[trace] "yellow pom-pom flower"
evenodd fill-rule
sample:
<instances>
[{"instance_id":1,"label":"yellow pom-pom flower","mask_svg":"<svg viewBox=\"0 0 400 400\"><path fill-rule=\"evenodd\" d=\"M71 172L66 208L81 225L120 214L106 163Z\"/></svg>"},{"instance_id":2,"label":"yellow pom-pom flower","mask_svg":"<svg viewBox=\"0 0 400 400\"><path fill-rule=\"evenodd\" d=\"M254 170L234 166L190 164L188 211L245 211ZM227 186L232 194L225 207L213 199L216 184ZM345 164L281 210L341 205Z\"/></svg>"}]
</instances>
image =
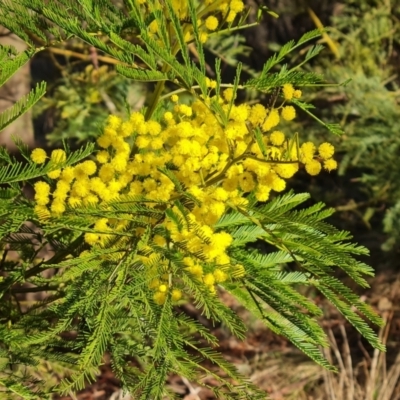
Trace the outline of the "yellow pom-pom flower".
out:
<instances>
[{"instance_id":1,"label":"yellow pom-pom flower","mask_svg":"<svg viewBox=\"0 0 400 400\"><path fill-rule=\"evenodd\" d=\"M61 175L61 171L62 170L58 169L56 170L55 170L48 172L47 176L52 179L56 179Z\"/></svg>"},{"instance_id":2,"label":"yellow pom-pom flower","mask_svg":"<svg viewBox=\"0 0 400 400\"><path fill-rule=\"evenodd\" d=\"M280 120L279 114L277 110L276 109L272 109L269 113L262 126L262 129L266 132L268 131L279 124Z\"/></svg>"},{"instance_id":3,"label":"yellow pom-pom flower","mask_svg":"<svg viewBox=\"0 0 400 400\"><path fill-rule=\"evenodd\" d=\"M203 282L208 286L210 286L214 284L215 282L215 278L213 274L211 273L206 274L203 278Z\"/></svg>"},{"instance_id":4,"label":"yellow pom-pom flower","mask_svg":"<svg viewBox=\"0 0 400 400\"><path fill-rule=\"evenodd\" d=\"M332 144L325 142L326 143L322 143L318 148L318 152L322 159L327 160L333 156L334 152L334 147Z\"/></svg>"},{"instance_id":5,"label":"yellow pom-pom flower","mask_svg":"<svg viewBox=\"0 0 400 400\"><path fill-rule=\"evenodd\" d=\"M296 116L296 111L294 107L292 106L284 106L281 113L283 119L289 121L293 120Z\"/></svg>"},{"instance_id":6,"label":"yellow pom-pom flower","mask_svg":"<svg viewBox=\"0 0 400 400\"><path fill-rule=\"evenodd\" d=\"M218 27L218 19L214 16L212 15L208 17L205 22L205 25L208 30L213 31Z\"/></svg>"},{"instance_id":7,"label":"yellow pom-pom flower","mask_svg":"<svg viewBox=\"0 0 400 400\"><path fill-rule=\"evenodd\" d=\"M234 94L234 92L232 88L226 88L228 89L224 90L223 95L226 101L228 102L232 101Z\"/></svg>"},{"instance_id":8,"label":"yellow pom-pom flower","mask_svg":"<svg viewBox=\"0 0 400 400\"><path fill-rule=\"evenodd\" d=\"M161 305L163 305L165 303L166 299L166 293L158 291L153 295L153 298L156 304Z\"/></svg>"},{"instance_id":9,"label":"yellow pom-pom flower","mask_svg":"<svg viewBox=\"0 0 400 400\"><path fill-rule=\"evenodd\" d=\"M50 192L50 188L49 184L43 181L39 181L34 184L35 194L35 195L40 196L48 196Z\"/></svg>"},{"instance_id":10,"label":"yellow pom-pom flower","mask_svg":"<svg viewBox=\"0 0 400 400\"><path fill-rule=\"evenodd\" d=\"M182 297L182 291L178 289L173 289L171 295L172 300L175 301L179 301Z\"/></svg>"},{"instance_id":11,"label":"yellow pom-pom flower","mask_svg":"<svg viewBox=\"0 0 400 400\"><path fill-rule=\"evenodd\" d=\"M230 9L236 13L242 12L244 8L244 4L242 0L231 0L229 5Z\"/></svg>"},{"instance_id":12,"label":"yellow pom-pom flower","mask_svg":"<svg viewBox=\"0 0 400 400\"><path fill-rule=\"evenodd\" d=\"M30 157L31 157L32 161L37 164L43 164L46 160L47 156L46 151L40 148L37 148L33 150Z\"/></svg>"},{"instance_id":13,"label":"yellow pom-pom flower","mask_svg":"<svg viewBox=\"0 0 400 400\"><path fill-rule=\"evenodd\" d=\"M107 151L103 150L104 151L100 151L96 154L96 158L99 163L104 164L108 162L109 158L109 153Z\"/></svg>"},{"instance_id":14,"label":"yellow pom-pom flower","mask_svg":"<svg viewBox=\"0 0 400 400\"><path fill-rule=\"evenodd\" d=\"M328 171L334 170L337 169L337 162L333 159L329 159L324 161L324 168Z\"/></svg>"},{"instance_id":15,"label":"yellow pom-pom flower","mask_svg":"<svg viewBox=\"0 0 400 400\"><path fill-rule=\"evenodd\" d=\"M276 146L278 146L282 145L285 139L285 136L283 132L279 131L275 131L270 134L270 139L272 144Z\"/></svg>"},{"instance_id":16,"label":"yellow pom-pom flower","mask_svg":"<svg viewBox=\"0 0 400 400\"><path fill-rule=\"evenodd\" d=\"M301 98L302 94L302 91L297 89L298 90L295 90L293 94L293 98L297 99Z\"/></svg>"},{"instance_id":17,"label":"yellow pom-pom flower","mask_svg":"<svg viewBox=\"0 0 400 400\"><path fill-rule=\"evenodd\" d=\"M318 175L321 170L321 163L316 160L310 160L305 164L305 168L308 174L312 175L313 176Z\"/></svg>"},{"instance_id":18,"label":"yellow pom-pom flower","mask_svg":"<svg viewBox=\"0 0 400 400\"><path fill-rule=\"evenodd\" d=\"M159 292L165 293L168 289L167 285L163 284L161 284L158 288Z\"/></svg>"},{"instance_id":19,"label":"yellow pom-pom flower","mask_svg":"<svg viewBox=\"0 0 400 400\"><path fill-rule=\"evenodd\" d=\"M88 232L89 233L85 233L84 238L85 242L89 244L89 245L93 245L97 243L99 239L99 235L94 233Z\"/></svg>"},{"instance_id":20,"label":"yellow pom-pom flower","mask_svg":"<svg viewBox=\"0 0 400 400\"><path fill-rule=\"evenodd\" d=\"M294 88L292 84L288 83L283 85L282 92L285 100L291 100L294 96L295 89Z\"/></svg>"},{"instance_id":21,"label":"yellow pom-pom flower","mask_svg":"<svg viewBox=\"0 0 400 400\"><path fill-rule=\"evenodd\" d=\"M50 159L55 163L60 163L65 161L66 159L66 154L64 150L60 149L57 149L52 151Z\"/></svg>"},{"instance_id":22,"label":"yellow pom-pom flower","mask_svg":"<svg viewBox=\"0 0 400 400\"><path fill-rule=\"evenodd\" d=\"M88 176L92 175L96 172L97 168L97 166L94 161L90 160L88 160L83 162L81 168L85 171Z\"/></svg>"}]
</instances>

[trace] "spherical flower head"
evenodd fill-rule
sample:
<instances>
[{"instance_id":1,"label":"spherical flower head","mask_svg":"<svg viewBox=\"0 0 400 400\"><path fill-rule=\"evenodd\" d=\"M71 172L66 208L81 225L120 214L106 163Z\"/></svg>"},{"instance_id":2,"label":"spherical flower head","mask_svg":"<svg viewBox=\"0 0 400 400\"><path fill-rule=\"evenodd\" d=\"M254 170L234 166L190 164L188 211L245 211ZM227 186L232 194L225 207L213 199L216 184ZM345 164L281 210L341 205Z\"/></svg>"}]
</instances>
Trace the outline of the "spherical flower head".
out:
<instances>
[{"instance_id":1,"label":"spherical flower head","mask_svg":"<svg viewBox=\"0 0 400 400\"><path fill-rule=\"evenodd\" d=\"M292 106L284 106L281 113L282 118L288 121L289 121L293 120L296 116L296 111L294 107Z\"/></svg>"},{"instance_id":2,"label":"spherical flower head","mask_svg":"<svg viewBox=\"0 0 400 400\"><path fill-rule=\"evenodd\" d=\"M314 156L316 148L315 147L314 143L310 142L306 142L302 144L300 148L301 156L300 158L301 162L306 163L312 160Z\"/></svg>"},{"instance_id":3,"label":"spherical flower head","mask_svg":"<svg viewBox=\"0 0 400 400\"><path fill-rule=\"evenodd\" d=\"M153 138L150 144L151 149L154 150L159 150L163 148L164 142L161 138Z\"/></svg>"},{"instance_id":4,"label":"spherical flower head","mask_svg":"<svg viewBox=\"0 0 400 400\"><path fill-rule=\"evenodd\" d=\"M102 165L102 167L100 169L98 174L100 178L103 182L107 182L114 178L114 174L115 172L113 166L110 164L109 163Z\"/></svg>"},{"instance_id":5,"label":"spherical flower head","mask_svg":"<svg viewBox=\"0 0 400 400\"><path fill-rule=\"evenodd\" d=\"M282 90L283 96L285 100L291 100L294 96L295 89L291 83L288 83L283 85Z\"/></svg>"},{"instance_id":6,"label":"spherical flower head","mask_svg":"<svg viewBox=\"0 0 400 400\"><path fill-rule=\"evenodd\" d=\"M166 293L158 291L153 295L153 298L156 304L161 305L163 305L165 303L166 299Z\"/></svg>"},{"instance_id":7,"label":"spherical flower head","mask_svg":"<svg viewBox=\"0 0 400 400\"><path fill-rule=\"evenodd\" d=\"M324 169L325 169L330 172L332 170L338 169L337 168L337 162L333 159L329 159L324 161Z\"/></svg>"},{"instance_id":8,"label":"spherical flower head","mask_svg":"<svg viewBox=\"0 0 400 400\"><path fill-rule=\"evenodd\" d=\"M40 148L37 148L33 150L30 157L31 157L32 161L37 164L43 164L46 160L47 156L46 151Z\"/></svg>"},{"instance_id":9,"label":"spherical flower head","mask_svg":"<svg viewBox=\"0 0 400 400\"><path fill-rule=\"evenodd\" d=\"M96 158L99 163L104 164L108 162L109 158L109 153L107 151L103 150L101 151L100 151L96 154Z\"/></svg>"},{"instance_id":10,"label":"spherical flower head","mask_svg":"<svg viewBox=\"0 0 400 400\"><path fill-rule=\"evenodd\" d=\"M298 170L298 163L289 163L287 164L279 164L274 167L275 172L283 178L288 179L292 177Z\"/></svg>"},{"instance_id":11,"label":"spherical flower head","mask_svg":"<svg viewBox=\"0 0 400 400\"><path fill-rule=\"evenodd\" d=\"M297 99L301 98L302 94L302 91L297 89L298 90L295 90L293 94L293 98Z\"/></svg>"},{"instance_id":12,"label":"spherical flower head","mask_svg":"<svg viewBox=\"0 0 400 400\"><path fill-rule=\"evenodd\" d=\"M88 161L84 161L81 165L82 170L84 170L85 171L87 176L93 175L96 171L97 170L97 166L94 161L90 160L86 160Z\"/></svg>"},{"instance_id":13,"label":"spherical flower head","mask_svg":"<svg viewBox=\"0 0 400 400\"><path fill-rule=\"evenodd\" d=\"M173 114L170 112L168 111L164 113L164 117L163 115L165 121L167 121L167 122L172 120L173 118Z\"/></svg>"},{"instance_id":14,"label":"spherical flower head","mask_svg":"<svg viewBox=\"0 0 400 400\"><path fill-rule=\"evenodd\" d=\"M68 182L63 180L59 180L57 183L57 190L60 195L65 195L69 192L70 188L70 186Z\"/></svg>"},{"instance_id":15,"label":"spherical flower head","mask_svg":"<svg viewBox=\"0 0 400 400\"><path fill-rule=\"evenodd\" d=\"M65 181L65 182L70 183L73 181L74 177L74 167L69 166L65 168L62 171L60 178Z\"/></svg>"},{"instance_id":16,"label":"spherical flower head","mask_svg":"<svg viewBox=\"0 0 400 400\"><path fill-rule=\"evenodd\" d=\"M223 91L223 95L224 99L228 102L231 102L236 96L236 94L234 98L234 93L233 88L228 88Z\"/></svg>"},{"instance_id":17,"label":"spherical flower head","mask_svg":"<svg viewBox=\"0 0 400 400\"><path fill-rule=\"evenodd\" d=\"M148 147L150 144L150 137L146 136L140 136L136 138L136 143L135 141L136 146L140 149L144 149Z\"/></svg>"},{"instance_id":18,"label":"spherical flower head","mask_svg":"<svg viewBox=\"0 0 400 400\"><path fill-rule=\"evenodd\" d=\"M51 156L50 158L52 162L56 163L60 163L65 161L66 159L66 154L64 150L60 149L57 149L52 151Z\"/></svg>"},{"instance_id":19,"label":"spherical flower head","mask_svg":"<svg viewBox=\"0 0 400 400\"><path fill-rule=\"evenodd\" d=\"M137 125L141 124L145 122L144 115L141 113L137 111L135 112L133 112L130 116L130 121L134 126L136 130Z\"/></svg>"},{"instance_id":20,"label":"spherical flower head","mask_svg":"<svg viewBox=\"0 0 400 400\"><path fill-rule=\"evenodd\" d=\"M216 80L213 80L207 77L206 78L206 85L208 88L215 89L217 85L217 84Z\"/></svg>"},{"instance_id":21,"label":"spherical flower head","mask_svg":"<svg viewBox=\"0 0 400 400\"><path fill-rule=\"evenodd\" d=\"M179 99L178 95L174 94L170 96L170 98L173 103L177 103L179 100Z\"/></svg>"},{"instance_id":22,"label":"spherical flower head","mask_svg":"<svg viewBox=\"0 0 400 400\"><path fill-rule=\"evenodd\" d=\"M277 192L279 192L283 191L286 187L286 182L284 179L277 177L274 178L272 182L272 189Z\"/></svg>"},{"instance_id":23,"label":"spherical flower head","mask_svg":"<svg viewBox=\"0 0 400 400\"><path fill-rule=\"evenodd\" d=\"M225 272L220 269L215 269L213 273L214 278L216 283L220 283L226 281L228 276L227 275Z\"/></svg>"},{"instance_id":24,"label":"spherical flower head","mask_svg":"<svg viewBox=\"0 0 400 400\"><path fill-rule=\"evenodd\" d=\"M162 284L158 287L159 292L165 293L166 291L167 293L168 287L166 286L168 285Z\"/></svg>"},{"instance_id":25,"label":"spherical flower head","mask_svg":"<svg viewBox=\"0 0 400 400\"><path fill-rule=\"evenodd\" d=\"M244 8L244 4L242 0L231 0L229 4L230 9L235 12L238 13L242 12Z\"/></svg>"},{"instance_id":26,"label":"spherical flower head","mask_svg":"<svg viewBox=\"0 0 400 400\"><path fill-rule=\"evenodd\" d=\"M248 172L245 172L239 176L239 185L241 189L245 192L250 192L255 188L256 184L254 181L253 176L252 174Z\"/></svg>"},{"instance_id":27,"label":"spherical flower head","mask_svg":"<svg viewBox=\"0 0 400 400\"><path fill-rule=\"evenodd\" d=\"M267 201L270 195L271 187L264 185L259 184L255 193L255 196L258 201L263 202Z\"/></svg>"},{"instance_id":28,"label":"spherical flower head","mask_svg":"<svg viewBox=\"0 0 400 400\"><path fill-rule=\"evenodd\" d=\"M83 198L84 197L88 195L90 191L90 180L86 178L87 179L82 179L76 180L73 186L74 193L78 196Z\"/></svg>"},{"instance_id":29,"label":"spherical flower head","mask_svg":"<svg viewBox=\"0 0 400 400\"><path fill-rule=\"evenodd\" d=\"M207 32L200 32L199 38L201 43L204 43L202 44L206 43L207 39L208 39L208 35Z\"/></svg>"},{"instance_id":30,"label":"spherical flower head","mask_svg":"<svg viewBox=\"0 0 400 400\"><path fill-rule=\"evenodd\" d=\"M238 106L233 106L230 113L229 118L237 122L245 123L248 119L249 113L249 106L246 104L242 104ZM247 129L243 131L245 132L243 133L248 133ZM241 126L246 127L242 123Z\"/></svg>"},{"instance_id":31,"label":"spherical flower head","mask_svg":"<svg viewBox=\"0 0 400 400\"><path fill-rule=\"evenodd\" d=\"M50 200L49 196L45 195L37 195L36 193L35 198L36 204L40 206L43 206L47 205L50 201Z\"/></svg>"},{"instance_id":32,"label":"spherical flower head","mask_svg":"<svg viewBox=\"0 0 400 400\"><path fill-rule=\"evenodd\" d=\"M82 201L80 197L74 196L70 196L68 199L68 203L70 207L74 208L80 206L82 203Z\"/></svg>"},{"instance_id":33,"label":"spherical flower head","mask_svg":"<svg viewBox=\"0 0 400 400\"><path fill-rule=\"evenodd\" d=\"M57 179L61 174L61 169L56 169L58 170L55 170L48 172L47 176L52 179Z\"/></svg>"},{"instance_id":34,"label":"spherical flower head","mask_svg":"<svg viewBox=\"0 0 400 400\"><path fill-rule=\"evenodd\" d=\"M155 235L153 238L153 242L159 246L163 247L166 246L167 242L165 238L163 236L159 235Z\"/></svg>"},{"instance_id":35,"label":"spherical flower head","mask_svg":"<svg viewBox=\"0 0 400 400\"><path fill-rule=\"evenodd\" d=\"M50 208L51 210L54 214L62 214L65 210L66 209L64 201L56 199L56 200L53 201Z\"/></svg>"},{"instance_id":36,"label":"spherical flower head","mask_svg":"<svg viewBox=\"0 0 400 400\"><path fill-rule=\"evenodd\" d=\"M267 111L263 105L261 104L255 104L255 105L251 107L249 116L248 120L250 121L253 126L258 126L262 124L262 123L265 119L267 115Z\"/></svg>"},{"instance_id":37,"label":"spherical flower head","mask_svg":"<svg viewBox=\"0 0 400 400\"><path fill-rule=\"evenodd\" d=\"M118 131L119 136L122 138L128 137L133 134L134 130L134 126L133 125L130 121L126 121L122 123Z\"/></svg>"},{"instance_id":38,"label":"spherical flower head","mask_svg":"<svg viewBox=\"0 0 400 400\"><path fill-rule=\"evenodd\" d=\"M313 176L318 175L321 170L321 163L314 159L309 161L305 164L305 168L307 172L307 173Z\"/></svg>"},{"instance_id":39,"label":"spherical flower head","mask_svg":"<svg viewBox=\"0 0 400 400\"><path fill-rule=\"evenodd\" d=\"M158 24L156 19L155 19L150 23L148 28L150 32L154 34L157 33L159 28L158 29Z\"/></svg>"},{"instance_id":40,"label":"spherical flower head","mask_svg":"<svg viewBox=\"0 0 400 400\"><path fill-rule=\"evenodd\" d=\"M278 146L282 145L285 140L285 136L283 132L279 131L275 131L270 134L270 140L273 145Z\"/></svg>"},{"instance_id":41,"label":"spherical flower head","mask_svg":"<svg viewBox=\"0 0 400 400\"><path fill-rule=\"evenodd\" d=\"M94 225L94 229L98 231L105 231L109 230L109 224L108 226L109 219L107 218L100 218L99 221L98 219Z\"/></svg>"},{"instance_id":42,"label":"spherical flower head","mask_svg":"<svg viewBox=\"0 0 400 400\"><path fill-rule=\"evenodd\" d=\"M217 187L212 194L213 198L218 201L225 201L228 199L228 195L227 191L223 188L221 187Z\"/></svg>"},{"instance_id":43,"label":"spherical flower head","mask_svg":"<svg viewBox=\"0 0 400 400\"><path fill-rule=\"evenodd\" d=\"M125 171L127 166L127 158L125 155L125 153L118 153L120 154L116 154L114 158L112 159L110 164L111 164L115 171L120 172Z\"/></svg>"},{"instance_id":44,"label":"spherical flower head","mask_svg":"<svg viewBox=\"0 0 400 400\"><path fill-rule=\"evenodd\" d=\"M99 235L94 233L88 232L84 234L84 239L87 244L92 245L96 244L99 240Z\"/></svg>"},{"instance_id":45,"label":"spherical flower head","mask_svg":"<svg viewBox=\"0 0 400 400\"><path fill-rule=\"evenodd\" d=\"M175 301L179 301L182 297L182 291L179 289L173 289L171 295L172 300Z\"/></svg>"},{"instance_id":46,"label":"spherical flower head","mask_svg":"<svg viewBox=\"0 0 400 400\"><path fill-rule=\"evenodd\" d=\"M39 181L34 184L35 194L35 196L48 196L50 192L50 185L47 183L43 181Z\"/></svg>"},{"instance_id":47,"label":"spherical flower head","mask_svg":"<svg viewBox=\"0 0 400 400\"><path fill-rule=\"evenodd\" d=\"M180 113L188 117L192 116L193 112L191 107L184 104L180 104L182 105L179 105L179 113Z\"/></svg>"},{"instance_id":48,"label":"spherical flower head","mask_svg":"<svg viewBox=\"0 0 400 400\"><path fill-rule=\"evenodd\" d=\"M231 10L230 10L226 18L226 21L229 23L233 22L235 20L237 13L235 11Z\"/></svg>"},{"instance_id":49,"label":"spherical flower head","mask_svg":"<svg viewBox=\"0 0 400 400\"><path fill-rule=\"evenodd\" d=\"M112 129L117 130L120 126L122 122L121 118L115 115L109 115L106 122L108 126Z\"/></svg>"},{"instance_id":50,"label":"spherical flower head","mask_svg":"<svg viewBox=\"0 0 400 400\"><path fill-rule=\"evenodd\" d=\"M212 15L206 18L205 25L208 30L213 31L216 29L217 29L219 21L218 20L215 16Z\"/></svg>"},{"instance_id":51,"label":"spherical flower head","mask_svg":"<svg viewBox=\"0 0 400 400\"><path fill-rule=\"evenodd\" d=\"M322 159L327 160L333 156L334 152L334 147L332 144L325 142L326 143L322 143L318 148L318 152Z\"/></svg>"},{"instance_id":52,"label":"spherical flower head","mask_svg":"<svg viewBox=\"0 0 400 400\"><path fill-rule=\"evenodd\" d=\"M151 120L147 122L148 134L152 136L157 136L160 134L161 130L162 129L160 124L156 121Z\"/></svg>"},{"instance_id":53,"label":"spherical flower head","mask_svg":"<svg viewBox=\"0 0 400 400\"><path fill-rule=\"evenodd\" d=\"M223 187L226 191L231 192L235 191L238 187L239 185L239 181L237 177L234 177L225 179L224 180L222 184Z\"/></svg>"},{"instance_id":54,"label":"spherical flower head","mask_svg":"<svg viewBox=\"0 0 400 400\"><path fill-rule=\"evenodd\" d=\"M232 237L229 233L225 232L221 232L214 234L211 239L212 244L218 246L225 249L226 248L233 242L233 238Z\"/></svg>"},{"instance_id":55,"label":"spherical flower head","mask_svg":"<svg viewBox=\"0 0 400 400\"><path fill-rule=\"evenodd\" d=\"M211 273L206 274L203 278L203 282L208 286L210 286L214 284L215 282L215 278L213 274Z\"/></svg>"},{"instance_id":56,"label":"spherical flower head","mask_svg":"<svg viewBox=\"0 0 400 400\"><path fill-rule=\"evenodd\" d=\"M262 126L262 129L266 132L268 131L279 124L280 120L280 117L277 109L272 109L267 116Z\"/></svg>"},{"instance_id":57,"label":"spherical flower head","mask_svg":"<svg viewBox=\"0 0 400 400\"><path fill-rule=\"evenodd\" d=\"M108 148L111 144L111 137L107 135L101 135L97 140L97 144L102 148Z\"/></svg>"}]
</instances>

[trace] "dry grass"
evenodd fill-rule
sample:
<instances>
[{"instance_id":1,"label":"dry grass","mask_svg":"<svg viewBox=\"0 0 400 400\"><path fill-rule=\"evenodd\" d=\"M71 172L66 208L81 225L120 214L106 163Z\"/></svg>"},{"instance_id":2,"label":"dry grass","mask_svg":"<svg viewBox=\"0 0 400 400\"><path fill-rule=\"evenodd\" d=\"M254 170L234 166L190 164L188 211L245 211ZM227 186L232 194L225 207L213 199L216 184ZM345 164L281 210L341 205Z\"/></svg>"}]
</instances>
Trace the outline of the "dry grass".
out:
<instances>
[{"instance_id":1,"label":"dry grass","mask_svg":"<svg viewBox=\"0 0 400 400\"><path fill-rule=\"evenodd\" d=\"M271 399L276 400L400 400L400 348L394 358L389 366L386 354L376 350L370 355L359 341L358 345L364 355L361 360L354 356L344 324L339 324L339 331L335 336L331 328L327 330L330 342L330 348L323 349L326 358L339 369L337 373L327 371L313 363L300 354L291 352L271 360L271 355L266 354L264 363L257 362L256 370L251 377L254 382L269 392ZM388 300L389 306L381 313L386 322L385 327L380 330L379 335L382 342L387 343L392 319L394 313L392 304Z\"/></svg>"}]
</instances>

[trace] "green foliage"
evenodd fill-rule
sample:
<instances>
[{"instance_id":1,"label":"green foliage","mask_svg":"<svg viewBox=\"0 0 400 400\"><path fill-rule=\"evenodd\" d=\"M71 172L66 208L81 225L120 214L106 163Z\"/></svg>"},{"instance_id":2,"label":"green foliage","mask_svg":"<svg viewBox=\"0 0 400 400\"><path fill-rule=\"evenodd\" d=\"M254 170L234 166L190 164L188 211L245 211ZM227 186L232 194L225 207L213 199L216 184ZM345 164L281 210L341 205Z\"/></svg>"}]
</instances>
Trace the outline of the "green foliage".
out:
<instances>
[{"instance_id":1,"label":"green foliage","mask_svg":"<svg viewBox=\"0 0 400 400\"><path fill-rule=\"evenodd\" d=\"M388 239L382 248L389 250L398 245L400 220L397 213L400 194L400 171L397 159L400 150L399 125L399 81L396 72L398 63L397 55L400 43L400 36L397 28L400 11L399 5L378 0L376 1L345 2L342 9L330 22L329 37L336 43L340 56L339 60L334 61L331 53L326 49L324 55L318 58L312 67L312 71L322 71L328 81L345 81L347 86L322 86L306 96L316 104L321 104L317 113L319 117L325 121L339 121L346 134L335 140L336 149L343 155L338 172L343 175L351 171L356 177L357 185L364 193L365 198L359 204L355 203L355 212L362 214L367 226L376 209L391 208L385 215L383 224L376 229L383 229L388 235ZM319 123L312 124L307 120L306 125L310 138L322 141L327 137L321 132Z\"/></svg>"},{"instance_id":2,"label":"green foliage","mask_svg":"<svg viewBox=\"0 0 400 400\"><path fill-rule=\"evenodd\" d=\"M332 212L321 204L304 207L309 195L288 192L260 203L251 188L241 201L226 200L226 210L216 222L201 225L193 221L193 209L204 201L193 194L172 160L156 171L174 187L173 196L165 200L151 198L149 194L127 194L99 202L83 202L76 208L69 202L61 213L54 206L57 197L54 190L49 215L44 214L38 201L47 196L37 189L34 202L22 192L22 185L41 177L42 187L56 187L57 170L72 166L94 166L94 143L73 153L66 149L65 156L57 161L53 152L49 162L41 166L41 156L29 155L23 144L17 143L27 163L19 162L1 150L0 184L8 187L0 191L0 242L2 252L0 290L0 381L6 395L14 398L41 399L55 392L67 393L76 391L95 379L106 353L110 354L112 369L125 389L137 399L177 398L163 385L169 374L174 373L208 387L201 378L209 374L219 383L218 387L209 387L218 399L264 399L265 395L216 352L217 339L197 321L183 313L179 306L188 301L214 323L221 323L242 340L247 328L237 315L223 303L206 279L211 273L200 277L186 267L187 257L211 272L215 267L211 251L221 251L223 241L213 247L211 239L232 238L225 255L229 261L221 264L233 273L216 283L217 290L230 292L271 330L285 336L316 362L330 369L334 369L321 354L320 347L328 345L325 333L316 322L322 311L299 291L299 286L311 286L320 291L376 349L385 350L366 320L381 326L382 320L346 286L333 275L338 267L359 285L368 287L365 276L371 276L373 270L355 257L369 253L366 249L350 242L351 236L325 222ZM147 121L163 117L161 111L170 107L161 97L167 96L166 81L177 87L176 93L187 92L214 117L216 131L231 128L236 91L246 88L269 92L287 84L306 86L322 81L319 75L301 70L303 62L291 70L284 66L277 73L271 70L292 50L317 36L315 31L305 35L298 43L291 42L266 62L260 76L241 84L240 63L233 84L222 82L220 62L216 63L215 97L210 95L203 45L205 32L198 22L202 17L216 14L221 20L217 30L237 30L247 27L246 12L230 21L217 13L214 2L207 7L190 0L183 19L178 1L147 1L144 7L134 0L128 0L119 8L111 1L67 1L15 0L1 3L0 22L28 42L29 33L38 35L47 43L74 35L118 62L117 73L135 80L156 83L154 92L143 112ZM228 161L213 172L205 173L197 187L205 191L221 183L230 166L246 158L256 158L247 150L239 156L234 156L233 140L227 144ZM62 370L64 379L49 386L35 378L34 370L43 362ZM287 146L283 161L269 155L265 146L261 161L270 166L298 164L302 154L291 155L293 144ZM130 160L147 156L134 133L127 141ZM169 293L160 298L175 279L185 290L184 300ZM22 306L19 295L31 292L44 294L41 299ZM250 144L264 143L260 132L246 124ZM95 226L104 219L123 226L110 232ZM132 172L131 183L149 184L145 173ZM232 95L224 104L219 91L226 87L232 89ZM305 55L305 63L322 49L317 45ZM187 43L196 48L198 63L193 62ZM152 35L148 25L154 21L158 24L157 36ZM188 233L194 234L202 246L192 246ZM104 240L98 245L90 243L91 234ZM158 279L165 281L155 293L152 284ZM174 146L173 139L165 145L167 153ZM260 242L274 249L261 251ZM87 165L78 162L88 157ZM157 235L165 244L154 241ZM296 103L309 110L311 106ZM86 173L76 167L75 173ZM336 125L326 125L332 131Z\"/></svg>"},{"instance_id":3,"label":"green foliage","mask_svg":"<svg viewBox=\"0 0 400 400\"><path fill-rule=\"evenodd\" d=\"M17 55L16 49L11 46L4 46L0 45L0 62L1 66L0 73L0 87L11 78L15 72L27 62L34 55L35 51L31 49ZM0 131L2 130L27 111L44 96L46 89L45 83L41 83L28 94L21 99L11 107L7 109L0 114Z\"/></svg>"}]
</instances>

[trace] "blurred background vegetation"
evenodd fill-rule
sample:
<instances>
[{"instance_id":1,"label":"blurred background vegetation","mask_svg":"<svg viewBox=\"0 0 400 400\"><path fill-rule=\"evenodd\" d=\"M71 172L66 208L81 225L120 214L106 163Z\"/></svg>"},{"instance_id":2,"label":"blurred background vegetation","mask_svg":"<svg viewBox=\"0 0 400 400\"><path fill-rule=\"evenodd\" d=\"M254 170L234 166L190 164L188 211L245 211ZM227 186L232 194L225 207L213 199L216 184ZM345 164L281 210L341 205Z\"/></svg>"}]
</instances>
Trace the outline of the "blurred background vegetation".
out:
<instances>
[{"instance_id":1,"label":"blurred background vegetation","mask_svg":"<svg viewBox=\"0 0 400 400\"><path fill-rule=\"evenodd\" d=\"M319 144L327 140L335 144L340 167L337 172L324 173L313 179L300 173L290 185L298 191L309 191L315 201L323 201L338 210L332 223L354 232L357 241L370 249L372 257L367 261L379 272L370 292L364 294L386 317L389 325L380 333L389 350L389 357L370 353L370 349L361 349L357 334L351 330L346 334L347 326L327 309L326 324L331 333L333 349L327 356L339 365L340 374L336 376L327 374L303 360L301 371L294 367L299 364L298 353L289 351L277 358L245 357L256 380L276 383L267 389L277 399L370 399L391 400L400 399L398 380L400 372L397 347L400 343L400 314L398 305L400 229L400 0L342 0L338 2L327 0L247 0L250 6L266 5L280 16L277 20L267 16L259 27L208 41L207 47L211 78L214 56L220 56L223 61L223 75L227 83L232 79L234 68L239 60L244 63L244 78L257 74L266 58L287 42L316 27L330 27L319 41L326 46L323 53L303 68L324 74L327 82L335 85L302 88L304 99L315 105L315 114L324 121L341 124L345 134L335 138L316 121L302 113L286 128L300 134L301 141L311 140ZM75 147L96 137L106 117L111 113L123 115L144 106L149 89L145 84L132 82L115 73L111 60L81 42L72 40L38 54L31 66L33 84L44 79L48 82L48 93L33 110L36 145L58 147L64 139ZM271 96L267 95L260 99L251 91L241 94L241 99L251 102L258 101L268 104ZM269 375L261 379L254 360L263 365ZM254 321L249 321L250 333L260 340ZM294 53L288 64L295 63L299 54Z\"/></svg>"}]
</instances>

